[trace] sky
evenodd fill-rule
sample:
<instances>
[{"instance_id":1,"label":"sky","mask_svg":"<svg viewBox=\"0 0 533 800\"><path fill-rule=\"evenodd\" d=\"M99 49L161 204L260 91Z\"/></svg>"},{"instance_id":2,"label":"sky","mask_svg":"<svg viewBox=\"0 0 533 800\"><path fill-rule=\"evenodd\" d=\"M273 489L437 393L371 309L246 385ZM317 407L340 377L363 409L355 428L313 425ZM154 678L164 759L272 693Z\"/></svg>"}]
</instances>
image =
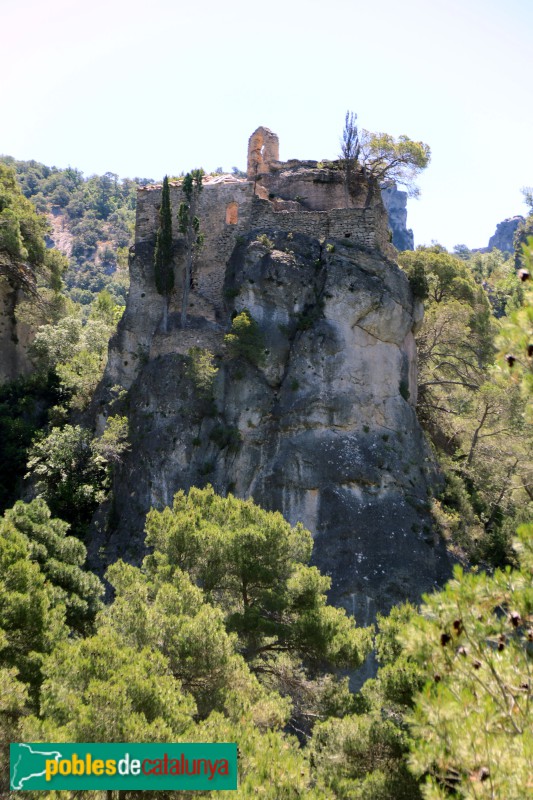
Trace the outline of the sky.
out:
<instances>
[{"instance_id":1,"label":"sky","mask_svg":"<svg viewBox=\"0 0 533 800\"><path fill-rule=\"evenodd\" d=\"M0 74L0 153L60 167L75 166L87 176L110 171L124 177L150 177L158 180L200 166L207 170L245 168L248 136L261 124L279 134L281 159L336 159L346 111L355 111L361 128L407 136L430 145L433 159L419 181L421 197L408 203L408 226L414 229L415 244L486 246L499 221L526 212L520 189L533 184L533 160L528 154L533 132L533 105L531 94L533 0L261 0L95 0L0 0L2 70Z\"/></svg>"}]
</instances>

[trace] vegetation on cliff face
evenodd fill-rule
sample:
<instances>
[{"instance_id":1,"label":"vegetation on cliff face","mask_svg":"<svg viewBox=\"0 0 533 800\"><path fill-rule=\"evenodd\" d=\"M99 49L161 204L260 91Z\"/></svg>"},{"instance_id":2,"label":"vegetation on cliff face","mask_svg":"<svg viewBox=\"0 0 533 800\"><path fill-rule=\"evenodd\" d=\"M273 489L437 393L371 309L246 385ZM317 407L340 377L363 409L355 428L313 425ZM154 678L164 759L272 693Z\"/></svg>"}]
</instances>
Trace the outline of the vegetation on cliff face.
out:
<instances>
[{"instance_id":1,"label":"vegetation on cliff face","mask_svg":"<svg viewBox=\"0 0 533 800\"><path fill-rule=\"evenodd\" d=\"M257 366L263 364L265 360L265 344L261 332L257 323L250 314L248 310L244 309L240 314L236 315L232 321L231 329L224 339L229 351L230 356L234 358L242 358Z\"/></svg>"},{"instance_id":2,"label":"vegetation on cliff face","mask_svg":"<svg viewBox=\"0 0 533 800\"><path fill-rule=\"evenodd\" d=\"M527 490L530 481L532 443L528 415L529 401L523 395L515 378L520 368L511 374L508 365L496 359L498 338L518 319L528 315L527 306L519 306L525 292L515 270L511 275L498 253L474 256L468 260L460 260L437 246L400 254L400 262L420 295L425 296L426 314L417 338L419 374L418 413L436 448L446 479L444 491L434 505L435 516L456 555L498 566L513 561L512 538L517 525L531 517L531 497ZM502 308L513 310L511 317L501 316ZM523 361L528 362L527 347L523 345ZM484 288L496 289L491 295Z\"/></svg>"},{"instance_id":3,"label":"vegetation on cliff face","mask_svg":"<svg viewBox=\"0 0 533 800\"><path fill-rule=\"evenodd\" d=\"M94 501L102 498L100 480L86 482L84 473L73 476L71 471L76 460L69 462L67 454L61 468L61 480L56 481L55 469L52 465L54 449L49 447L48 436L57 437L63 435L62 427L67 423L70 415L82 412L88 405L105 368L109 338L115 330L118 316L121 312L107 292L103 291L96 298L85 318L82 308L60 294L57 302L53 304L54 313L43 315L42 307L50 309L51 305L30 301L22 304L17 312L33 322L35 332L30 351L35 369L34 375L0 387L0 464L4 476L0 492L0 511L4 510L20 496L22 484L29 458L34 459L36 452L40 447L48 467L39 467L54 485L54 492L66 491L65 519L71 521L70 511L76 516L80 511L85 525L89 506L94 511ZM69 494L68 480L79 481L87 487L94 500L87 504L84 500L78 507L74 496ZM88 442L92 441L92 434L87 430Z\"/></svg>"},{"instance_id":4,"label":"vegetation on cliff face","mask_svg":"<svg viewBox=\"0 0 533 800\"><path fill-rule=\"evenodd\" d=\"M159 212L159 225L156 238L154 257L155 279L156 287L158 292L168 298L174 287L174 275L172 233L172 213L168 178L165 174L162 187L161 204Z\"/></svg>"}]
</instances>

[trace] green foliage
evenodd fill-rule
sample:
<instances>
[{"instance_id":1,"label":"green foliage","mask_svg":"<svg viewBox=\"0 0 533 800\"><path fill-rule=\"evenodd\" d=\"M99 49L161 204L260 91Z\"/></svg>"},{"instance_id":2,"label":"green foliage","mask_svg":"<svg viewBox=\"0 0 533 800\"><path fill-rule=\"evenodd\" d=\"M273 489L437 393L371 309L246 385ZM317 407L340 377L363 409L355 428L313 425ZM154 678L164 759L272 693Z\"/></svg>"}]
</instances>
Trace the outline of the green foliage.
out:
<instances>
[{"instance_id":1,"label":"green foliage","mask_svg":"<svg viewBox=\"0 0 533 800\"><path fill-rule=\"evenodd\" d=\"M327 605L325 595L330 580L308 565L312 547L311 535L299 525L293 528L277 513L266 512L251 502L238 500L232 496L220 498L209 487L203 490L191 489L187 497L182 491L175 496L173 508L158 512L152 509L147 518L147 543L157 551L145 561L149 575L178 568L189 573L195 582L202 587L208 600L220 605L226 616L228 630L237 633L243 655L256 670L267 669L268 659L277 652L293 653L317 669L325 660L340 666L358 666L368 646L368 634L358 631L344 612Z\"/></svg>"},{"instance_id":2,"label":"green foliage","mask_svg":"<svg viewBox=\"0 0 533 800\"><path fill-rule=\"evenodd\" d=\"M519 224L515 232L513 240L515 260L515 267L518 268L524 265L525 254L524 247L528 248L528 241L533 235L533 213L529 213L525 220Z\"/></svg>"},{"instance_id":3,"label":"green foliage","mask_svg":"<svg viewBox=\"0 0 533 800\"><path fill-rule=\"evenodd\" d=\"M151 647L158 649L168 660L169 671L181 684L184 690L194 696L199 716L205 717L214 710L230 712L236 702L246 706L262 717L269 727L283 724L287 715L287 704L267 694L249 673L242 659L236 652L236 636L227 633L222 612L206 602L203 592L193 584L187 574L179 570L161 570L148 577L138 569L118 562L109 569L107 577L115 588L116 596L115 603L100 616L102 624L108 625L121 636L128 645L138 648Z\"/></svg>"},{"instance_id":4,"label":"green foliage","mask_svg":"<svg viewBox=\"0 0 533 800\"><path fill-rule=\"evenodd\" d=\"M81 172L71 168L61 169L46 166L35 161L17 161L10 157L1 157L0 164L16 171L17 180L28 208L33 212L53 214L66 232L72 236L72 249L69 260L63 259L62 272L68 294L74 299L83 291L92 295L107 287L117 301L123 305L128 284L127 251L133 240L137 188L153 181L138 178L120 180L112 173L84 178ZM49 251L44 251L45 272L48 267ZM50 275L51 286L57 290L57 281ZM126 261L119 253L126 250Z\"/></svg>"},{"instance_id":5,"label":"green foliage","mask_svg":"<svg viewBox=\"0 0 533 800\"><path fill-rule=\"evenodd\" d=\"M282 731L291 713L304 704L310 718L343 712L354 705L345 682L326 675L313 682L293 654L273 651L263 659L264 671L254 675L240 653L243 638L229 630L231 616L225 606L235 607L230 585L209 592L220 597L215 606L208 602L205 587L199 588L169 554L176 549L158 523L158 542L141 570L118 561L107 572L116 598L97 615L95 635L84 639L56 639L53 651L41 660L44 679L40 693L40 713L26 718L18 734L21 738L42 741L239 741L239 789L236 797L251 799L262 786L265 798L312 798L324 800L332 794L314 784L304 750ZM253 570L264 586L249 584L250 598L265 599L280 586L276 573L281 571L287 578L287 594L293 597L295 629L302 628L302 619L313 609L324 615L316 656L322 670L325 640L329 641L342 664L354 646L354 626L343 613L329 608L317 594L329 583L309 568L305 589L301 586L302 558L308 558L311 544L309 535L299 526L293 529L278 515L268 514L249 502L219 498L210 491L193 490L189 496L204 534L221 518L217 538L221 538L231 516L230 534L240 535L243 551L240 557L251 564L253 555L259 556L263 568ZM273 529L261 547L255 546L248 557L248 548L266 524ZM22 686L11 704L16 714L25 700ZM368 638L364 633L357 644L367 650ZM298 561L291 567L282 551ZM274 680L286 696L282 698L272 685ZM279 558L268 555L274 544ZM190 530L191 518L182 520ZM174 513L167 509L160 517Z\"/></svg>"},{"instance_id":6,"label":"green foliage","mask_svg":"<svg viewBox=\"0 0 533 800\"><path fill-rule=\"evenodd\" d=\"M434 516L450 548L458 558L499 565L512 562L511 531L532 498L527 494L531 476L531 440L527 426L528 402L518 389L520 367L508 377L512 370L494 364L498 327L496 302L491 303L477 280L489 288L498 284L495 276L509 270L499 253L462 259L452 256L437 245L399 255L400 264L411 277L416 274L427 284L428 292L423 323L417 335L419 376L418 414L435 443L446 479L445 491L433 505ZM527 353L528 332L522 341L522 352ZM509 321L503 317L504 330L509 330ZM513 314L526 316L527 312L519 310Z\"/></svg>"},{"instance_id":7,"label":"green foliage","mask_svg":"<svg viewBox=\"0 0 533 800\"><path fill-rule=\"evenodd\" d=\"M408 750L409 739L405 730L379 715L350 716L340 720L333 719L317 724L311 747L311 759L317 774L318 787L324 787L328 796L346 800L415 800L420 797L415 779L408 773L404 758Z\"/></svg>"},{"instance_id":8,"label":"green foliage","mask_svg":"<svg viewBox=\"0 0 533 800\"><path fill-rule=\"evenodd\" d=\"M472 271L477 282L482 284L486 291L495 317L499 319L521 306L524 300L524 290L516 272L513 257L507 257L497 249L487 253L474 253L467 259L469 267Z\"/></svg>"},{"instance_id":9,"label":"green foliage","mask_svg":"<svg viewBox=\"0 0 533 800\"><path fill-rule=\"evenodd\" d=\"M409 603L392 610L389 616L378 615L379 632L374 643L380 668L375 679L367 680L354 703L356 713L348 714L339 720L331 718L316 725L310 745L310 759L313 766L313 776L318 786L324 787L328 796L347 799L358 798L389 800L419 800L421 796L417 780L408 772L407 765L410 737L405 717L414 702L414 695L423 685L425 679L423 670L408 657L397 638L416 611Z\"/></svg>"},{"instance_id":10,"label":"green foliage","mask_svg":"<svg viewBox=\"0 0 533 800\"><path fill-rule=\"evenodd\" d=\"M21 741L20 723L27 710L28 695L26 686L17 679L17 669L0 666L0 791L4 797L9 796L9 746L11 742ZM2 650L6 643L5 633L0 632L0 664L2 660Z\"/></svg>"},{"instance_id":11,"label":"green foliage","mask_svg":"<svg viewBox=\"0 0 533 800\"><path fill-rule=\"evenodd\" d=\"M237 427L220 424L214 427L210 434L210 440L216 443L221 450L227 448L231 452L236 451L241 443L241 435Z\"/></svg>"},{"instance_id":12,"label":"green foliage","mask_svg":"<svg viewBox=\"0 0 533 800\"><path fill-rule=\"evenodd\" d=\"M345 171L345 179L347 207L349 204L349 193L353 171L356 167L360 152L360 147L358 127L356 123L357 115L353 112L347 111L345 117L345 121L340 144L341 148L340 159Z\"/></svg>"},{"instance_id":13,"label":"green foliage","mask_svg":"<svg viewBox=\"0 0 533 800\"><path fill-rule=\"evenodd\" d=\"M48 230L48 224L45 218L37 214L32 204L24 197L16 180L15 171L10 167L0 162L0 249L6 252L14 259L29 263L34 267L40 267L44 264L45 250L44 237Z\"/></svg>"},{"instance_id":14,"label":"green foliage","mask_svg":"<svg viewBox=\"0 0 533 800\"><path fill-rule=\"evenodd\" d=\"M48 435L36 440L30 452L28 463L28 474L36 483L37 490L47 503L53 515L65 520L71 524L76 534L80 534L96 507L104 498L102 487L105 477L105 471L101 465L94 462L91 444L93 435L86 429L68 424L61 428L53 428Z\"/></svg>"},{"instance_id":15,"label":"green foliage","mask_svg":"<svg viewBox=\"0 0 533 800\"><path fill-rule=\"evenodd\" d=\"M415 738L411 760L413 771L418 775L428 775L425 798L448 798L450 790L456 797L477 799L499 797L509 800L521 800L531 777L530 754L533 745L531 723L531 658L530 653L533 577L533 525L519 529L520 569L496 570L492 576L482 573L465 574L459 566L455 568L454 578L443 591L426 597L421 616L414 616L404 635L405 649L425 671L428 681L419 696L410 722Z\"/></svg>"},{"instance_id":16,"label":"green foliage","mask_svg":"<svg viewBox=\"0 0 533 800\"><path fill-rule=\"evenodd\" d=\"M85 528L98 504L104 500L110 488L113 465L120 461L128 445L126 441L128 430L127 420L123 417L109 417L102 437L94 438L89 430L79 426L66 425L62 428L53 428L49 434L36 440L31 448L27 475L35 481L36 489L49 506L52 514L70 523L76 535L83 535Z\"/></svg>"},{"instance_id":17,"label":"green foliage","mask_svg":"<svg viewBox=\"0 0 533 800\"><path fill-rule=\"evenodd\" d=\"M72 408L83 410L89 402L101 378L106 365L109 339L114 331L122 310L118 308L109 292L102 290L95 299L92 305L88 319L84 322L77 313L67 315L55 322L41 325L38 329L31 346L30 351L37 369L44 373L53 371L59 379L65 401Z\"/></svg>"},{"instance_id":18,"label":"green foliage","mask_svg":"<svg viewBox=\"0 0 533 800\"><path fill-rule=\"evenodd\" d=\"M68 630L64 622L65 608L53 586L45 578L36 562L32 560L30 541L13 524L4 518L0 522L0 637L2 641L0 652L0 666L4 668L16 668L22 682L30 685L34 699L41 680L41 669L43 654L50 652L55 644L67 636Z\"/></svg>"},{"instance_id":19,"label":"green foliage","mask_svg":"<svg viewBox=\"0 0 533 800\"><path fill-rule=\"evenodd\" d=\"M13 508L8 510L0 522L0 535L13 528L23 535L29 544L30 559L38 564L44 577L55 590L55 602L63 603L66 610L66 623L74 629L82 633L94 619L96 613L100 606L100 599L104 588L96 576L82 569L86 558L86 547L74 536L67 536L68 524L59 519L53 519L44 499L38 498L27 504L19 500Z\"/></svg>"},{"instance_id":20,"label":"green foliage","mask_svg":"<svg viewBox=\"0 0 533 800\"><path fill-rule=\"evenodd\" d=\"M363 129L360 136L360 149L359 160L365 174L380 183L386 180L392 180L405 186L410 196L417 196L419 191L414 182L420 173L428 166L430 159L430 149L428 145L422 142L415 142L403 134L396 139L387 133L372 133Z\"/></svg>"},{"instance_id":21,"label":"green foliage","mask_svg":"<svg viewBox=\"0 0 533 800\"><path fill-rule=\"evenodd\" d=\"M92 443L92 448L95 462L105 465L111 465L119 463L122 459L125 452L130 449L130 445L128 441L129 429L128 417L115 415L108 417L105 428L100 437L94 439Z\"/></svg>"},{"instance_id":22,"label":"green foliage","mask_svg":"<svg viewBox=\"0 0 533 800\"><path fill-rule=\"evenodd\" d=\"M230 333L224 336L224 340L227 346L231 357L236 358L243 358L247 360L255 366L263 366L265 359L265 351L264 338L257 323L253 318L247 309L245 309L233 319Z\"/></svg>"},{"instance_id":23,"label":"green foliage","mask_svg":"<svg viewBox=\"0 0 533 800\"><path fill-rule=\"evenodd\" d=\"M416 278L419 284L423 289L427 284L427 292L423 296L429 296L434 303L439 303L452 299L474 305L478 292L471 270L458 258L447 253L438 246L430 247L420 247L415 251L406 251L399 254L399 264L407 273L410 280Z\"/></svg>"},{"instance_id":24,"label":"green foliage","mask_svg":"<svg viewBox=\"0 0 533 800\"><path fill-rule=\"evenodd\" d=\"M148 742L171 741L181 736L191 723L195 708L192 698L181 692L179 682L169 675L167 661L162 654L148 647L139 650L129 647L112 631L101 629L95 636L82 640L71 640L58 646L42 666L45 679L41 692L41 712L45 719L30 717L23 725L24 736L31 741L141 741Z\"/></svg>"},{"instance_id":25,"label":"green foliage","mask_svg":"<svg viewBox=\"0 0 533 800\"><path fill-rule=\"evenodd\" d=\"M274 243L268 238L267 234L263 233L264 234L258 234L255 240L269 251L271 251L274 247Z\"/></svg>"},{"instance_id":26,"label":"green foliage","mask_svg":"<svg viewBox=\"0 0 533 800\"><path fill-rule=\"evenodd\" d=\"M172 232L172 221L170 195L168 177L165 175L162 189L161 206L159 212L159 226L157 234L154 256L155 280L157 291L164 296L169 296L174 287L174 274L173 255Z\"/></svg>"},{"instance_id":27,"label":"green foliage","mask_svg":"<svg viewBox=\"0 0 533 800\"><path fill-rule=\"evenodd\" d=\"M59 292L63 289L62 275L67 271L69 265L68 260L62 253L55 249L46 249L44 256L44 264L49 273L49 285L52 291Z\"/></svg>"},{"instance_id":28,"label":"green foliage","mask_svg":"<svg viewBox=\"0 0 533 800\"><path fill-rule=\"evenodd\" d=\"M188 357L186 365L186 374L193 384L198 399L203 400L211 400L213 396L214 383L218 370L214 363L214 355L208 350L197 347L193 347L188 352Z\"/></svg>"},{"instance_id":29,"label":"green foliage","mask_svg":"<svg viewBox=\"0 0 533 800\"><path fill-rule=\"evenodd\" d=\"M414 297L420 299L426 299L429 294L429 285L426 273L425 265L419 260L415 259L413 260L403 259L403 252L400 260L400 264L407 275L412 292Z\"/></svg>"},{"instance_id":30,"label":"green foliage","mask_svg":"<svg viewBox=\"0 0 533 800\"><path fill-rule=\"evenodd\" d=\"M46 218L36 212L31 202L24 197L17 183L14 170L0 162L0 279L5 278L13 288L22 289L22 295L17 298L16 312L18 321L29 321L21 318L25 314L40 320L47 315L55 316L62 304L60 292L62 285L62 275L67 265L66 259L57 251L46 249L44 236L50 230Z\"/></svg>"},{"instance_id":31,"label":"green foliage","mask_svg":"<svg viewBox=\"0 0 533 800\"><path fill-rule=\"evenodd\" d=\"M54 375L47 374L37 374L0 386L0 473L2 477L0 484L0 514L14 503L20 490L20 484L25 471L28 450L37 432L45 427L48 420L48 410L59 400L58 382Z\"/></svg>"},{"instance_id":32,"label":"green foliage","mask_svg":"<svg viewBox=\"0 0 533 800\"><path fill-rule=\"evenodd\" d=\"M512 312L508 318L504 320L497 343L499 350L499 363L513 384L520 387L520 391L525 405L525 415L529 422L533 417L533 290L532 285L533 265L533 237L530 237L522 248L524 266L522 271L524 304Z\"/></svg>"}]
</instances>

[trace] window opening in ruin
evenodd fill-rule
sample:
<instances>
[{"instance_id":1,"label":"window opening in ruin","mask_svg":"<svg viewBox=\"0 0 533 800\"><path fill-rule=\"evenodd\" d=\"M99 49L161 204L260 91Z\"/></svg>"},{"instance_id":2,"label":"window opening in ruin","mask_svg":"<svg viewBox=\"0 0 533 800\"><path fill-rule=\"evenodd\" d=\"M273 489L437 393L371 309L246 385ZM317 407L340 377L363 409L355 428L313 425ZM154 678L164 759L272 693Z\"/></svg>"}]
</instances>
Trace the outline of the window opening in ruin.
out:
<instances>
[{"instance_id":1,"label":"window opening in ruin","mask_svg":"<svg viewBox=\"0 0 533 800\"><path fill-rule=\"evenodd\" d=\"M230 224L234 225L238 223L238 205L236 201L232 201L227 205L226 210L226 224Z\"/></svg>"},{"instance_id":2,"label":"window opening in ruin","mask_svg":"<svg viewBox=\"0 0 533 800\"><path fill-rule=\"evenodd\" d=\"M344 237L346 238L350 238L351 236L351 234L349 233L344 233Z\"/></svg>"}]
</instances>

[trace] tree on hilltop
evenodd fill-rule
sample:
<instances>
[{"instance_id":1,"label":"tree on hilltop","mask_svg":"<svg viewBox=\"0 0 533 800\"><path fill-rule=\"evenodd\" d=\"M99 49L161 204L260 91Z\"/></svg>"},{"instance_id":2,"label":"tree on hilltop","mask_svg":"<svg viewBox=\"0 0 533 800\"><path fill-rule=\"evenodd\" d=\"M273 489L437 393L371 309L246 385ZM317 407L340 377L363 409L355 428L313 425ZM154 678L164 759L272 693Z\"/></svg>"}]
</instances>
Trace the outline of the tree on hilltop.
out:
<instances>
[{"instance_id":1,"label":"tree on hilltop","mask_svg":"<svg viewBox=\"0 0 533 800\"><path fill-rule=\"evenodd\" d=\"M344 166L345 176L346 206L349 207L349 190L352 173L356 166L359 157L360 149L360 145L358 128L356 123L357 115L353 112L347 111L345 117L345 124L340 142L341 150L340 157Z\"/></svg>"},{"instance_id":2,"label":"tree on hilltop","mask_svg":"<svg viewBox=\"0 0 533 800\"><path fill-rule=\"evenodd\" d=\"M417 197L420 193L415 181L420 174L429 164L431 152L429 145L422 142L417 142L402 134L396 139L388 133L373 133L363 128L360 139L360 155L359 160L366 178L371 178L369 190L370 200L373 189L372 185L374 181L379 184L386 180L396 182L405 186L410 197Z\"/></svg>"},{"instance_id":3,"label":"tree on hilltop","mask_svg":"<svg viewBox=\"0 0 533 800\"><path fill-rule=\"evenodd\" d=\"M346 174L347 199L348 203L349 181L352 169L359 165L368 184L368 189L366 205L370 204L376 186L386 181L393 181L406 187L409 196L417 197L420 192L414 181L429 164L431 152L429 146L422 142L417 142L402 134L396 139L388 133L373 133L363 128L360 133L356 124L357 115L353 112L347 111L345 117L345 123L341 141L341 158Z\"/></svg>"}]
</instances>

